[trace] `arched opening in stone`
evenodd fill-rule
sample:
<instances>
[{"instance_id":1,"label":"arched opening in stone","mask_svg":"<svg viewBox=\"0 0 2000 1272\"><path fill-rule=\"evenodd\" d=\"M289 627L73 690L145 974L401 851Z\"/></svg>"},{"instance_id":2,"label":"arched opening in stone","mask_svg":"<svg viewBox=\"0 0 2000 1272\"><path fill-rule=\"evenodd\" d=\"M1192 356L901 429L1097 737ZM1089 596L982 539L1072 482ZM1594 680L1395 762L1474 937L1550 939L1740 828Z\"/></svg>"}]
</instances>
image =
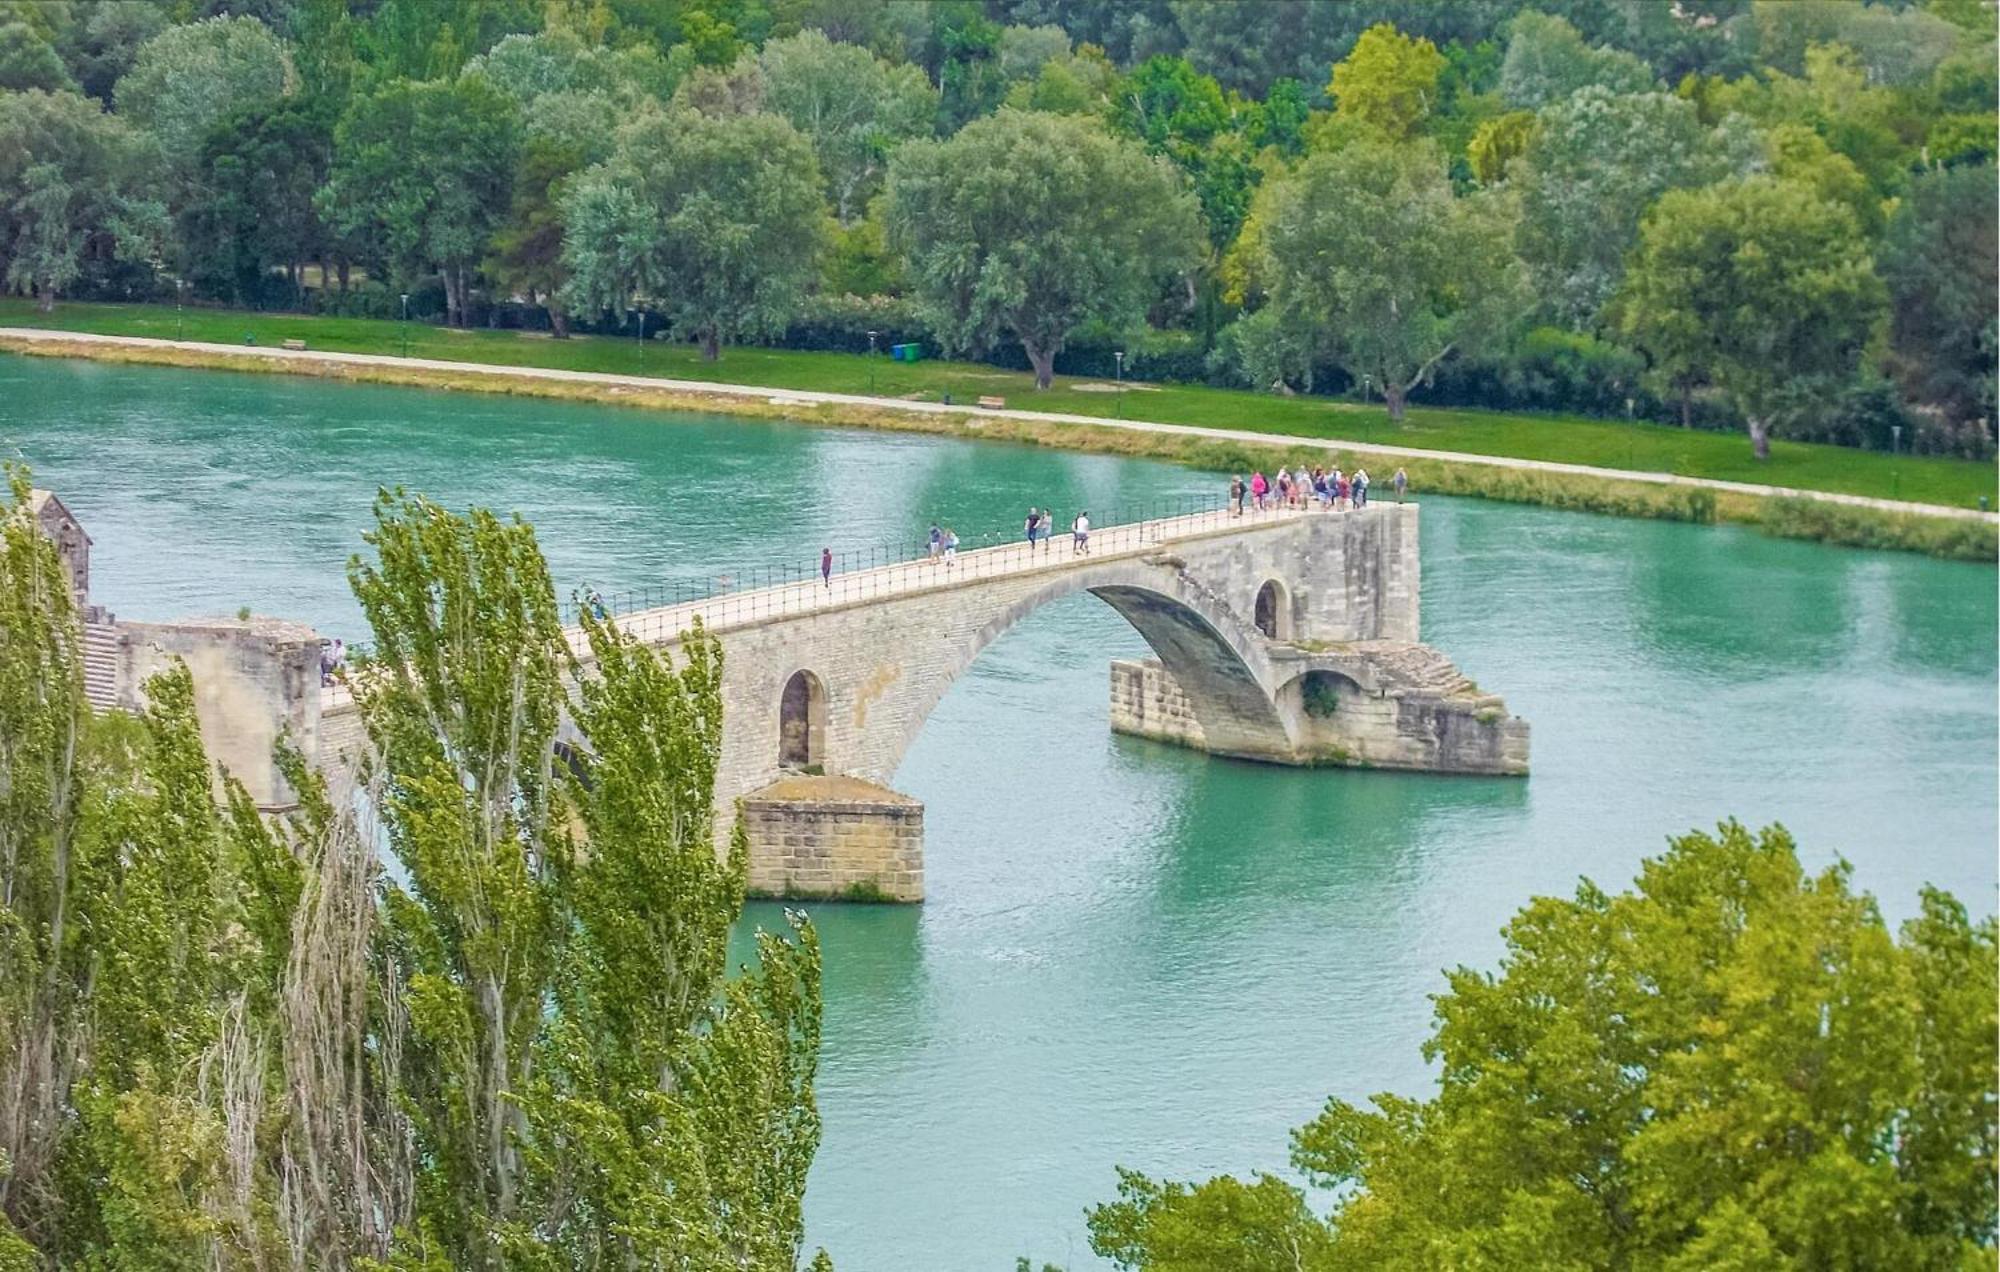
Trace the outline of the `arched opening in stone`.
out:
<instances>
[{"instance_id":1,"label":"arched opening in stone","mask_svg":"<svg viewBox=\"0 0 2000 1272\"><path fill-rule=\"evenodd\" d=\"M810 671L802 669L793 673L784 686L780 704L779 731L779 762L782 768L807 769L824 764L825 691L821 680Z\"/></svg>"},{"instance_id":2,"label":"arched opening in stone","mask_svg":"<svg viewBox=\"0 0 2000 1272\"><path fill-rule=\"evenodd\" d=\"M1291 634L1290 600L1284 586L1274 579L1264 583L1257 594L1254 606L1254 624L1261 635L1271 639L1289 639Z\"/></svg>"}]
</instances>

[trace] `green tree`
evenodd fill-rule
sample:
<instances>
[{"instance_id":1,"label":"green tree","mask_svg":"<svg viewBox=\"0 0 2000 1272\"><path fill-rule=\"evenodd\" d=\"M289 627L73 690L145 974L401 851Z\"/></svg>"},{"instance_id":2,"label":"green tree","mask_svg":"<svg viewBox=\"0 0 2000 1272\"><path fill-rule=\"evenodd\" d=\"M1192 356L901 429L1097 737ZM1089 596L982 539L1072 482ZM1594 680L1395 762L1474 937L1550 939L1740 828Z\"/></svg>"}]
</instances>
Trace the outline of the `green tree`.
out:
<instances>
[{"instance_id":1,"label":"green tree","mask_svg":"<svg viewBox=\"0 0 2000 1272\"><path fill-rule=\"evenodd\" d=\"M754 58L762 77L762 108L785 118L813 145L835 214L843 225L851 225L865 212L867 201L879 186L890 154L905 140L930 134L938 107L938 97L916 66L890 64L853 45L836 44L817 31L768 42Z\"/></svg>"},{"instance_id":2,"label":"green tree","mask_svg":"<svg viewBox=\"0 0 2000 1272\"><path fill-rule=\"evenodd\" d=\"M1439 78L1446 60L1429 39L1407 37L1390 24L1384 23L1368 28L1356 42L1351 52L1333 67L1329 90L1335 104L1335 120L1353 130L1390 139L1404 139L1415 135L1439 104Z\"/></svg>"},{"instance_id":3,"label":"green tree","mask_svg":"<svg viewBox=\"0 0 2000 1272\"><path fill-rule=\"evenodd\" d=\"M582 152L532 137L523 148L507 217L495 234L486 269L500 286L544 306L554 338L565 339L569 337L568 310L557 298L570 279L563 255L565 227L562 215L562 195L567 181L585 166Z\"/></svg>"},{"instance_id":4,"label":"green tree","mask_svg":"<svg viewBox=\"0 0 2000 1272\"><path fill-rule=\"evenodd\" d=\"M118 113L157 136L163 153L177 173L191 170L211 129L225 117L249 107L268 103L286 93L293 73L284 47L264 24L251 17L220 17L186 25L169 27L140 48L130 71L116 83Z\"/></svg>"},{"instance_id":5,"label":"green tree","mask_svg":"<svg viewBox=\"0 0 2000 1272\"><path fill-rule=\"evenodd\" d=\"M0 753L0 1070L11 1096L0 1110L0 1257L10 1267L662 1267L788 1271L798 1264L804 1179L820 1133L811 1090L818 1056L819 958L811 927L795 917L788 939L760 936L757 969L725 980L726 937L743 904L744 836L718 837L713 797L721 734L720 649L696 630L677 663L595 621L578 651L559 627L545 566L528 527L385 494L378 503L373 560L349 570L377 643L352 680L367 731L361 800L335 799L295 752L279 751L299 809L267 821L233 781L216 800L185 667L154 677L140 718L93 717L84 702L80 635L65 572L16 471L0 514ZM555 723L568 715L571 763L552 761Z\"/></svg>"},{"instance_id":6,"label":"green tree","mask_svg":"<svg viewBox=\"0 0 2000 1272\"><path fill-rule=\"evenodd\" d=\"M144 261L156 258L165 227L165 209L155 195L155 162L150 151L122 121L105 113L99 103L72 93L34 92L0 94L0 254L8 287L21 294L34 294L45 312L91 267L117 260Z\"/></svg>"},{"instance_id":7,"label":"green tree","mask_svg":"<svg viewBox=\"0 0 2000 1272\"><path fill-rule=\"evenodd\" d=\"M0 21L0 91L17 91L33 89L48 91L75 90L76 86L54 47L25 23L18 21Z\"/></svg>"},{"instance_id":8,"label":"green tree","mask_svg":"<svg viewBox=\"0 0 2000 1272\"><path fill-rule=\"evenodd\" d=\"M330 174L333 158L333 109L328 100L298 95L254 106L225 118L209 131L192 174L201 197L187 201L178 218L179 239L187 256L186 272L199 290L231 296L240 304L261 304L261 281L272 268L283 268L295 302L303 298L302 264L316 261L325 267L334 244L313 197Z\"/></svg>"},{"instance_id":9,"label":"green tree","mask_svg":"<svg viewBox=\"0 0 2000 1272\"><path fill-rule=\"evenodd\" d=\"M1497 184L1507 178L1509 167L1526 149L1535 129L1535 117L1531 112L1517 111L1484 120L1475 131L1467 146L1467 159L1475 178L1483 185Z\"/></svg>"},{"instance_id":10,"label":"green tree","mask_svg":"<svg viewBox=\"0 0 2000 1272\"><path fill-rule=\"evenodd\" d=\"M1345 368L1356 382L1366 379L1383 394L1391 419L1402 421L1406 397L1447 357L1477 351L1502 335L1521 307L1520 283L1498 204L1455 196L1436 148L1427 141L1396 146L1378 141L1314 155L1275 187L1261 223L1261 274L1279 319Z\"/></svg>"},{"instance_id":11,"label":"green tree","mask_svg":"<svg viewBox=\"0 0 2000 1272\"><path fill-rule=\"evenodd\" d=\"M1217 1180L1191 1188L1122 1173L1119 1201L1091 1212L1093 1248L1131 1268L1565 1267L1970 1267L1989 1261L1995 1240L1996 921L1974 924L1951 896L1926 888L1918 914L1892 936L1871 897L1852 893L1845 864L1807 874L1787 833L1726 824L1715 834L1686 834L1642 868L1635 890L1611 896L1585 880L1572 900L1538 898L1509 922L1500 972L1452 971L1424 1052L1439 1067L1439 1091L1427 1101L1381 1094L1365 1108L1336 1099L1293 1137L1293 1164L1334 1199L1322 1225L1283 1184Z\"/></svg>"},{"instance_id":12,"label":"green tree","mask_svg":"<svg viewBox=\"0 0 2000 1272\"><path fill-rule=\"evenodd\" d=\"M809 144L790 124L772 114L716 118L686 110L643 117L623 134L614 158L575 177L562 200L572 307L580 311L621 308L636 297L662 313L676 332L700 339L705 358L716 359L722 340L777 331L792 317L814 276L827 228L818 167Z\"/></svg>"},{"instance_id":13,"label":"green tree","mask_svg":"<svg viewBox=\"0 0 2000 1272\"><path fill-rule=\"evenodd\" d=\"M1851 212L1796 184L1762 176L1664 195L1644 220L1621 302L1624 330L1661 365L1685 360L1706 367L1745 418L1757 459L1767 458L1773 417L1786 401L1816 386L1850 379L1885 307L1884 289Z\"/></svg>"},{"instance_id":14,"label":"green tree","mask_svg":"<svg viewBox=\"0 0 2000 1272\"><path fill-rule=\"evenodd\" d=\"M1666 190L1709 183L1733 173L1735 158L1702 128L1693 104L1664 94L1619 95L1591 86L1542 111L1511 173L1510 184L1520 197L1521 213L1516 245L1531 274L1544 311L1569 326L1591 324L1617 288L1643 214Z\"/></svg>"},{"instance_id":15,"label":"green tree","mask_svg":"<svg viewBox=\"0 0 2000 1272\"><path fill-rule=\"evenodd\" d=\"M1563 100L1580 88L1596 85L1618 94L1644 92L1654 87L1654 77L1648 65L1632 54L1605 46L1589 47L1573 25L1561 18L1530 10L1513 19L1500 72L1499 91L1508 103L1518 109L1534 110Z\"/></svg>"},{"instance_id":16,"label":"green tree","mask_svg":"<svg viewBox=\"0 0 2000 1272\"><path fill-rule=\"evenodd\" d=\"M473 274L510 202L518 151L518 121L512 104L480 76L455 80L419 83L393 81L354 101L335 129L335 159L319 207L338 229L365 244L403 281L436 270L444 285L449 323L467 325Z\"/></svg>"},{"instance_id":17,"label":"green tree","mask_svg":"<svg viewBox=\"0 0 2000 1272\"><path fill-rule=\"evenodd\" d=\"M887 182L888 215L892 241L908 257L913 285L945 344L956 350L986 350L1005 335L1020 341L1042 389L1051 384L1054 358L1080 324L1093 320L1119 326L1138 320L1160 281L1192 266L1201 248L1198 208L1172 167L1083 118L1004 111L968 126L947 142L910 142L894 157Z\"/></svg>"},{"instance_id":18,"label":"green tree","mask_svg":"<svg viewBox=\"0 0 2000 1272\"><path fill-rule=\"evenodd\" d=\"M130 69L140 49L168 26L169 16L161 6L141 0L97 0L75 16L76 20L59 34L59 45L69 70L85 93L107 103L112 102L115 83Z\"/></svg>"},{"instance_id":19,"label":"green tree","mask_svg":"<svg viewBox=\"0 0 2000 1272\"><path fill-rule=\"evenodd\" d=\"M1976 420L1984 416L1986 435L1969 448L1975 453L1991 450L1995 418L1995 354L2000 345L2000 321L1995 318L1991 280L2000 273L1996 252L1995 168L1990 163L1921 174L1889 223L1880 258L1891 305L1889 364L1911 401L1938 408L1962 433L1980 428Z\"/></svg>"}]
</instances>

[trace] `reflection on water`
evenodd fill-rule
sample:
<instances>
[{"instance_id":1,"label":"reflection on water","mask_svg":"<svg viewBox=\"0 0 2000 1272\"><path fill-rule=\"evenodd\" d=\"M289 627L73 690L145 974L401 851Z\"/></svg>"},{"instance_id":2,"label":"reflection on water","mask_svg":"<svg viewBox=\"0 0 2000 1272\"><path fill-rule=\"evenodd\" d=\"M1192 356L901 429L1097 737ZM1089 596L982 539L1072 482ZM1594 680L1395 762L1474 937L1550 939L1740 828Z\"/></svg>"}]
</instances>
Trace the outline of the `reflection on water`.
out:
<instances>
[{"instance_id":1,"label":"reflection on water","mask_svg":"<svg viewBox=\"0 0 2000 1272\"><path fill-rule=\"evenodd\" d=\"M1990 913L1996 893L1996 582L1992 569L1767 540L1741 530L1623 521L1494 504L1430 500L1423 513L1425 635L1534 724L1534 776L1526 781L1264 768L1109 735L1106 660L1144 651L1124 621L1088 595L1049 605L993 646L939 706L897 779L927 804L927 903L921 908L814 905L825 949L826 1033L819 1095L827 1129L808 1195L810 1234L849 1269L1008 1267L1017 1253L1087 1267L1081 1209L1112 1194L1114 1162L1183 1176L1281 1166L1288 1134L1329 1096L1421 1090L1429 1078L1418 1054L1442 967L1491 964L1504 920L1533 893L1569 893L1580 874L1619 888L1669 834L1730 816L1788 824L1815 865L1844 855L1893 920L1910 914L1918 885L1934 881ZM879 542L905 543L940 519L966 537L1015 531L1027 505L1094 506L1212 489L1214 479L1163 465L1004 446L273 379L0 359L0 451L26 456L95 535L96 597L135 618L223 610L247 603L351 633L358 619L341 577L376 486L402 484L455 504L479 501L533 519L560 586L638 587ZM775 905L746 915L747 926L779 922Z\"/></svg>"}]
</instances>

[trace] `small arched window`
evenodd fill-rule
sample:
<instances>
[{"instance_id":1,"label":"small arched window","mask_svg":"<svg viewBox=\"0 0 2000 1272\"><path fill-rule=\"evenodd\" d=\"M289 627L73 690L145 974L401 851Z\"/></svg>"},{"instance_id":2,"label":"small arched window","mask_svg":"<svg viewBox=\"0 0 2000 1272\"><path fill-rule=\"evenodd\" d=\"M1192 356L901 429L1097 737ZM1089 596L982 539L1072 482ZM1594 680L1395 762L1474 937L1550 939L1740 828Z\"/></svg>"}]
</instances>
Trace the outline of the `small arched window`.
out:
<instances>
[{"instance_id":1,"label":"small arched window","mask_svg":"<svg viewBox=\"0 0 2000 1272\"><path fill-rule=\"evenodd\" d=\"M779 763L782 768L804 769L823 764L825 700L824 688L819 678L811 672L803 669L793 673L784 686L780 704L779 735Z\"/></svg>"},{"instance_id":2,"label":"small arched window","mask_svg":"<svg viewBox=\"0 0 2000 1272\"><path fill-rule=\"evenodd\" d=\"M1290 600L1283 585L1275 579L1264 583L1257 594L1254 607L1254 623L1260 633L1269 639L1289 639L1291 632Z\"/></svg>"}]
</instances>

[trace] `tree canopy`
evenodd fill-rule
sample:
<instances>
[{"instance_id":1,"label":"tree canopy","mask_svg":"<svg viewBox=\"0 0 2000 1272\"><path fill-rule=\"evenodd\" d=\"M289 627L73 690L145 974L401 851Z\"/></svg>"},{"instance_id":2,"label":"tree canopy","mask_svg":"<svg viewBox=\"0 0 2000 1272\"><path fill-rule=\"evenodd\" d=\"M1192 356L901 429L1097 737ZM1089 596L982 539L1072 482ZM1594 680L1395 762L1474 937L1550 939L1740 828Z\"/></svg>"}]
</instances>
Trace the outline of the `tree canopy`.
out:
<instances>
[{"instance_id":1,"label":"tree canopy","mask_svg":"<svg viewBox=\"0 0 2000 1272\"><path fill-rule=\"evenodd\" d=\"M1700 365L1738 403L1759 458L1767 456L1771 425L1791 396L1852 373L1885 308L1886 294L1852 214L1800 185L1762 175L1698 190L1669 192L1646 218L1621 302L1626 330L1660 362Z\"/></svg>"},{"instance_id":2,"label":"tree canopy","mask_svg":"<svg viewBox=\"0 0 2000 1272\"><path fill-rule=\"evenodd\" d=\"M1332 1269L1354 1267L1968 1267L1990 1260L1995 1238L1996 921L1972 922L1958 900L1927 888L1916 916L1892 934L1872 898L1852 892L1844 864L1808 873L1786 831L1727 825L1680 837L1642 868L1633 890L1613 895L1584 880L1572 899L1536 898L1509 923L1499 972L1452 971L1425 1052L1440 1074L1430 1099L1379 1094L1365 1107L1337 1099L1293 1136L1292 1164L1331 1197L1331 1216L1320 1220L1291 1186L1266 1175L1252 1185L1225 1178L1190 1187L1121 1171L1119 1199L1091 1211L1092 1248L1128 1268Z\"/></svg>"},{"instance_id":3,"label":"tree canopy","mask_svg":"<svg viewBox=\"0 0 2000 1272\"><path fill-rule=\"evenodd\" d=\"M0 524L0 882L0 1076L14 1095L0 1119L0 1258L7 1266L564 1268L593 1266L794 1269L803 1239L800 1200L820 1130L812 1093L819 1041L819 953L809 924L760 938L755 968L725 976L726 937L742 906L746 851L740 827L719 855L712 792L721 739L720 650L698 634L674 662L587 618L588 675L561 630L544 560L527 525L385 492L351 579L376 640L351 681L367 732L360 801L329 790L296 753L279 752L300 806L266 819L232 781L216 799L185 666L154 677L140 718L94 715L83 699L80 634L63 565L29 509L25 475L14 471ZM554 730L565 713L577 731L576 767L554 762Z\"/></svg>"},{"instance_id":4,"label":"tree canopy","mask_svg":"<svg viewBox=\"0 0 2000 1272\"><path fill-rule=\"evenodd\" d=\"M912 282L941 334L955 349L984 350L1005 335L1019 341L1044 388L1051 381L1053 358L1076 329L1090 319L1115 326L1136 322L1164 279L1192 265L1199 249L1199 222L1195 202L1172 167L1082 118L1005 110L968 126L948 141L910 143L898 152L890 170L887 194L891 235L910 260Z\"/></svg>"},{"instance_id":5,"label":"tree canopy","mask_svg":"<svg viewBox=\"0 0 2000 1272\"><path fill-rule=\"evenodd\" d=\"M790 124L773 115L720 118L683 110L649 115L626 130L612 159L575 177L562 201L569 232L563 253L573 302L588 309L617 309L636 301L664 315L677 332L700 338L707 358L716 358L722 339L770 332L789 317L812 278L827 228L820 197L821 177L810 145Z\"/></svg>"}]
</instances>

